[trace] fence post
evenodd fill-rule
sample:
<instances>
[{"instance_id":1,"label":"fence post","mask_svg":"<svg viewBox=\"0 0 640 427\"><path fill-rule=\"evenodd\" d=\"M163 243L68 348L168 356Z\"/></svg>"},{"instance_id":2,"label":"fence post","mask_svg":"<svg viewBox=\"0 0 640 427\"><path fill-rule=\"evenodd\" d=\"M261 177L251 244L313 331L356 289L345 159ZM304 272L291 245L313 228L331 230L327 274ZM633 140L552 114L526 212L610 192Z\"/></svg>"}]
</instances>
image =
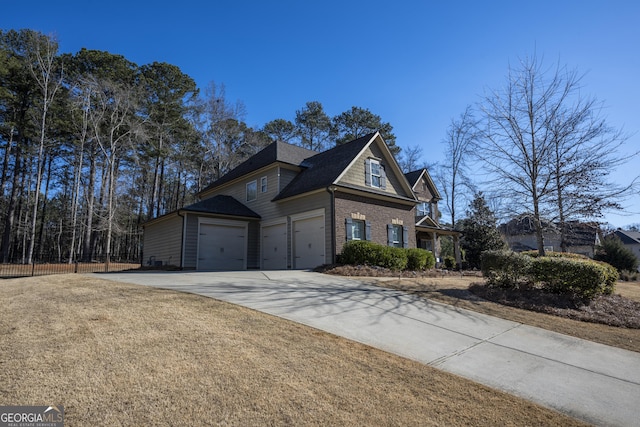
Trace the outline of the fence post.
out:
<instances>
[{"instance_id":1,"label":"fence post","mask_svg":"<svg viewBox=\"0 0 640 427\"><path fill-rule=\"evenodd\" d=\"M31 262L32 267L31 276L33 277L35 274L35 263L32 259L32 264Z\"/></svg>"},{"instance_id":2,"label":"fence post","mask_svg":"<svg viewBox=\"0 0 640 427\"><path fill-rule=\"evenodd\" d=\"M78 259L75 259L74 266L74 273L78 273Z\"/></svg>"}]
</instances>

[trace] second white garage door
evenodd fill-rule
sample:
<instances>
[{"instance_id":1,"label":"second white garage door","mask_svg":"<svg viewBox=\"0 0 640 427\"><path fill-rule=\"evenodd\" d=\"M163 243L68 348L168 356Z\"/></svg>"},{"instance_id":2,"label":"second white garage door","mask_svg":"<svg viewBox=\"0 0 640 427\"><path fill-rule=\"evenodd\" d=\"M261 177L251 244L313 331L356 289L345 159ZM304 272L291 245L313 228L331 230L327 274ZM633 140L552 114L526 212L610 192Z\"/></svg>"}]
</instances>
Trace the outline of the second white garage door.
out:
<instances>
[{"instance_id":1,"label":"second white garage door","mask_svg":"<svg viewBox=\"0 0 640 427\"><path fill-rule=\"evenodd\" d=\"M245 258L246 256L246 224L242 223L232 224L217 224L201 223L199 227L198 252L198 262L197 266L198 270L241 270L246 268Z\"/></svg>"},{"instance_id":2,"label":"second white garage door","mask_svg":"<svg viewBox=\"0 0 640 427\"><path fill-rule=\"evenodd\" d=\"M268 270L287 269L287 225L286 222L277 224L262 227L262 253L262 268Z\"/></svg>"},{"instance_id":3,"label":"second white garage door","mask_svg":"<svg viewBox=\"0 0 640 427\"><path fill-rule=\"evenodd\" d=\"M324 215L312 217L292 221L293 241L293 248L294 268L299 269L313 268L325 263L325 238Z\"/></svg>"}]
</instances>

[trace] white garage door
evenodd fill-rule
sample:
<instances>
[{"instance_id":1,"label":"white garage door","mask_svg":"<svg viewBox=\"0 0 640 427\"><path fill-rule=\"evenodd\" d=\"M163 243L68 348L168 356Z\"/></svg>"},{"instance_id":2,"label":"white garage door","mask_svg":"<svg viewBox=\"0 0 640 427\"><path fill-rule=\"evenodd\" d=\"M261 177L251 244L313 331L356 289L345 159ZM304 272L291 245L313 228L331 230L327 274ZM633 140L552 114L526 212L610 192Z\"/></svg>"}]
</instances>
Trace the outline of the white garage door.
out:
<instances>
[{"instance_id":1,"label":"white garage door","mask_svg":"<svg viewBox=\"0 0 640 427\"><path fill-rule=\"evenodd\" d=\"M294 268L299 269L313 268L325 263L325 239L324 216L308 218L293 221L293 240Z\"/></svg>"},{"instance_id":2,"label":"white garage door","mask_svg":"<svg viewBox=\"0 0 640 427\"><path fill-rule=\"evenodd\" d=\"M246 250L245 243L246 227L242 225L235 226L201 223L200 227L198 243L198 261L197 268L200 270L240 270L245 269L245 264Z\"/></svg>"},{"instance_id":3,"label":"white garage door","mask_svg":"<svg viewBox=\"0 0 640 427\"><path fill-rule=\"evenodd\" d=\"M286 223L285 223L268 226L262 227L262 268L270 270L285 269L287 268L287 230Z\"/></svg>"}]
</instances>

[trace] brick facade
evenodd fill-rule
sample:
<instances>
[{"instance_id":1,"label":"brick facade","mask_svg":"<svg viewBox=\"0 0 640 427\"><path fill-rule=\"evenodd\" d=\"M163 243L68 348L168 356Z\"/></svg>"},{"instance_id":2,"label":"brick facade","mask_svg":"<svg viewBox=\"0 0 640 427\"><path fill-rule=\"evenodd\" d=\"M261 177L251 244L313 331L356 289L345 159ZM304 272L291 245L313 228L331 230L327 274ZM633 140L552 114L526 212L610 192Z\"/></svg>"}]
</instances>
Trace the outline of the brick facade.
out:
<instances>
[{"instance_id":1,"label":"brick facade","mask_svg":"<svg viewBox=\"0 0 640 427\"><path fill-rule=\"evenodd\" d=\"M336 192L335 197L335 221L336 253L340 254L346 240L345 218L363 219L371 224L371 240L377 243L387 245L387 225L396 222L408 227L408 247L416 248L415 219L415 206L410 206L351 194Z\"/></svg>"}]
</instances>

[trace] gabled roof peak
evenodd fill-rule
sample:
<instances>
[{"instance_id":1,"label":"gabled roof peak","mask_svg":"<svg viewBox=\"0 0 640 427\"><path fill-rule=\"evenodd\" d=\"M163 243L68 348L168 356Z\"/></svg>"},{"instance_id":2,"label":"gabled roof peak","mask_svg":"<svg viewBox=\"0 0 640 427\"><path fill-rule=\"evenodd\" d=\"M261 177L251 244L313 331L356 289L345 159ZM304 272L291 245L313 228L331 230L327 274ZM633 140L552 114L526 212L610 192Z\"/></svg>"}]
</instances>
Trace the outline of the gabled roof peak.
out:
<instances>
[{"instance_id":1,"label":"gabled roof peak","mask_svg":"<svg viewBox=\"0 0 640 427\"><path fill-rule=\"evenodd\" d=\"M250 157L223 176L205 188L201 193L229 182L242 177L254 171L274 163L279 162L299 166L305 158L311 157L318 152L281 141L277 141L268 145L254 155Z\"/></svg>"}]
</instances>

